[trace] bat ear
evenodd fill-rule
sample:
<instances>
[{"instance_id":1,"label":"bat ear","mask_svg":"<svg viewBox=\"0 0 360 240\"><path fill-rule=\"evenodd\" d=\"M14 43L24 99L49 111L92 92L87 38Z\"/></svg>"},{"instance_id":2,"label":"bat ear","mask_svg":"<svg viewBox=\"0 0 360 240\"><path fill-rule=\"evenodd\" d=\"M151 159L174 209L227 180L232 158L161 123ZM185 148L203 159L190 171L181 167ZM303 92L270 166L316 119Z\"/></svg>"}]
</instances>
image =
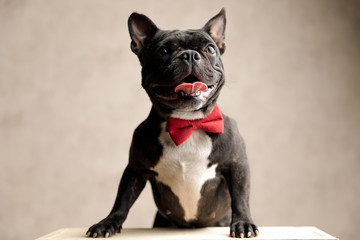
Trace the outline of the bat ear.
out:
<instances>
[{"instance_id":1,"label":"bat ear","mask_svg":"<svg viewBox=\"0 0 360 240\"><path fill-rule=\"evenodd\" d=\"M128 21L128 27L130 36L132 41L131 42L131 50L137 55L139 55L144 47L147 43L154 35L158 30L157 26L146 16L141 14L136 13L132 13L129 18Z\"/></svg>"},{"instance_id":2,"label":"bat ear","mask_svg":"<svg viewBox=\"0 0 360 240\"><path fill-rule=\"evenodd\" d=\"M215 16L208 21L203 28L203 30L207 32L212 38L218 47L220 51L221 54L223 54L225 50L225 42L224 44L225 37L225 33L226 21L225 10L223 7L220 12Z\"/></svg>"}]
</instances>

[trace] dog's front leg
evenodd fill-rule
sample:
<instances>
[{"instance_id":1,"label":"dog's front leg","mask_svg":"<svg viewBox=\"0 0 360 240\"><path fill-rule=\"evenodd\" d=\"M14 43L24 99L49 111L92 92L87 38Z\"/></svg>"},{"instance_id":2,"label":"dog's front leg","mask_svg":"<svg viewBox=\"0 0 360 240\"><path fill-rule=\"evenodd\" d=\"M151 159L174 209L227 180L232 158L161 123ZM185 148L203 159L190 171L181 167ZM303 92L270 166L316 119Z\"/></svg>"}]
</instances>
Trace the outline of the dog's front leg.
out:
<instances>
[{"instance_id":1,"label":"dog's front leg","mask_svg":"<svg viewBox=\"0 0 360 240\"><path fill-rule=\"evenodd\" d=\"M136 170L132 166L128 165L124 172L120 182L116 200L114 204L113 208L108 216L104 219L98 223L89 228L87 232L87 236L96 238L97 237L108 237L117 233L121 231L123 222L124 222L128 214L129 210L144 188L147 180L144 174Z\"/></svg>"},{"instance_id":2,"label":"dog's front leg","mask_svg":"<svg viewBox=\"0 0 360 240\"><path fill-rule=\"evenodd\" d=\"M230 227L230 233L231 237L236 237L240 238L247 237L253 237L259 234L257 226L253 222L251 218L249 204L250 181L249 176L249 169L245 161L240 161L243 163L234 162L228 171L227 178L230 193L231 197L232 219ZM242 156L245 158L247 156Z\"/></svg>"}]
</instances>

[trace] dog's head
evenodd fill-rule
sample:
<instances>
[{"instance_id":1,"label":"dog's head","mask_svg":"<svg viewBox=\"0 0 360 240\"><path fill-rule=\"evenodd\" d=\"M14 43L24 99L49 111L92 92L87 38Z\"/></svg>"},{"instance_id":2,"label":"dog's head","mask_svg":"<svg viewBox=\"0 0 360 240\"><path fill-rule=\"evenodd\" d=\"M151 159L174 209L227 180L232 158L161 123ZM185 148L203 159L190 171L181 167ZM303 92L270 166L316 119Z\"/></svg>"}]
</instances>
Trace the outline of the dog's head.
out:
<instances>
[{"instance_id":1,"label":"dog's head","mask_svg":"<svg viewBox=\"0 0 360 240\"><path fill-rule=\"evenodd\" d=\"M220 56L225 51L224 36L226 21L224 8L219 13L208 21L202 29L181 31L180 30L168 31L160 30L149 18L144 15L136 13L131 14L128 20L129 31L131 38L131 49L138 57L142 66L142 85L149 96L155 108L163 114L176 114L183 116L187 115L190 118L200 118L210 112L215 105L221 88L225 80L222 62Z\"/></svg>"}]
</instances>

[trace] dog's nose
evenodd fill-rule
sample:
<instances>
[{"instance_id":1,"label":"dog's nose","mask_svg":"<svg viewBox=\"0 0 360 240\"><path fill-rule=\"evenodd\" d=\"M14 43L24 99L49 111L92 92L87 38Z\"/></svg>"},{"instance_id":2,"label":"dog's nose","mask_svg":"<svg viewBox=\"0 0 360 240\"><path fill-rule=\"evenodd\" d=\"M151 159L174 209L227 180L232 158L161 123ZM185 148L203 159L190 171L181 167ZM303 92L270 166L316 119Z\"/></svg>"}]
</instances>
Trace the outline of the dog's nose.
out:
<instances>
[{"instance_id":1,"label":"dog's nose","mask_svg":"<svg viewBox=\"0 0 360 240\"><path fill-rule=\"evenodd\" d=\"M180 57L184 60L190 62L194 61L196 62L201 60L201 56L200 55L197 51L191 50L187 50L183 52Z\"/></svg>"}]
</instances>

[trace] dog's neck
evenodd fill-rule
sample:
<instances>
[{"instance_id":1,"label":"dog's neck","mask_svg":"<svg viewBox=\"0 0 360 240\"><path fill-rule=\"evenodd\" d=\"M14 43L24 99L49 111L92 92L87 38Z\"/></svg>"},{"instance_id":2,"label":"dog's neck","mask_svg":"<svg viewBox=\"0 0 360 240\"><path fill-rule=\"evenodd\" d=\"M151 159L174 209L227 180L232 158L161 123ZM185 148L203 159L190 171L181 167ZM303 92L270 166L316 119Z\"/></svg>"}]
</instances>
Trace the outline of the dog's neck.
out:
<instances>
[{"instance_id":1,"label":"dog's neck","mask_svg":"<svg viewBox=\"0 0 360 240\"><path fill-rule=\"evenodd\" d=\"M191 120L202 119L206 117L207 116L206 112L199 110L197 111L188 112L178 111L174 111L170 116L171 118L175 118L187 120Z\"/></svg>"},{"instance_id":2,"label":"dog's neck","mask_svg":"<svg viewBox=\"0 0 360 240\"><path fill-rule=\"evenodd\" d=\"M216 104L216 102L214 102L200 109L194 111L174 110L167 112L161 111L160 109L153 106L157 113L161 118L165 120L169 118L175 118L187 120L193 120L202 119L208 116L213 110Z\"/></svg>"}]
</instances>

